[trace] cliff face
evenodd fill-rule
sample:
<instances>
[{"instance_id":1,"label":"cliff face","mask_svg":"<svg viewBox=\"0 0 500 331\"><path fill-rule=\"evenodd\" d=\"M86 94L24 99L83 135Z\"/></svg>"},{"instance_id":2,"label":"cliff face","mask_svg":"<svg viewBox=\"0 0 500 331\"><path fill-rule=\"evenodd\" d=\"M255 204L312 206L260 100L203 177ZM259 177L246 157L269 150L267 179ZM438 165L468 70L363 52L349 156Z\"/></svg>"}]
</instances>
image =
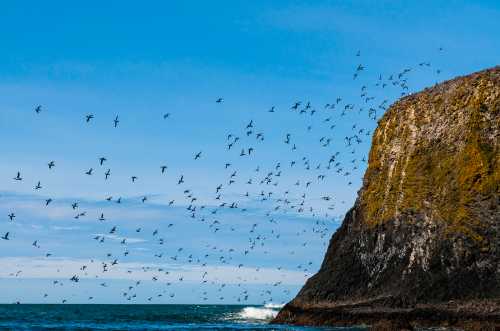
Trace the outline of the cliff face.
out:
<instances>
[{"instance_id":1,"label":"cliff face","mask_svg":"<svg viewBox=\"0 0 500 331\"><path fill-rule=\"evenodd\" d=\"M380 121L374 134L368 167L356 204L346 215L342 225L332 238L320 271L310 279L296 297L278 315L276 322L307 324L332 324L373 323L379 317L386 320L388 310L410 322L426 320L422 309L438 310L442 316L440 324L450 324L450 318L459 324L461 319L500 322L500 156L500 66L491 69L454 79L404 98L392 105ZM447 315L452 310L460 313L453 317Z\"/></svg>"}]
</instances>

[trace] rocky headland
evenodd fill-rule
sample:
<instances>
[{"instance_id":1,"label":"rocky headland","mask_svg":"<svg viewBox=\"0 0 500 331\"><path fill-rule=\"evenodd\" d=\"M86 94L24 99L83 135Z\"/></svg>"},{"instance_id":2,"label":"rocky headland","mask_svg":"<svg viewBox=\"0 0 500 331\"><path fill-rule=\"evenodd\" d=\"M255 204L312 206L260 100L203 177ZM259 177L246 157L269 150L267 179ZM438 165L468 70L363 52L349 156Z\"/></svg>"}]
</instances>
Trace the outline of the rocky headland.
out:
<instances>
[{"instance_id":1,"label":"rocky headland","mask_svg":"<svg viewBox=\"0 0 500 331\"><path fill-rule=\"evenodd\" d=\"M443 326L474 330L500 330L500 101L500 66L450 80L401 99L391 106L379 122L373 138L368 167L357 200L332 238L319 272L309 279L295 298L283 308L273 322L303 325L369 325L378 330L402 330L428 326Z\"/></svg>"}]
</instances>

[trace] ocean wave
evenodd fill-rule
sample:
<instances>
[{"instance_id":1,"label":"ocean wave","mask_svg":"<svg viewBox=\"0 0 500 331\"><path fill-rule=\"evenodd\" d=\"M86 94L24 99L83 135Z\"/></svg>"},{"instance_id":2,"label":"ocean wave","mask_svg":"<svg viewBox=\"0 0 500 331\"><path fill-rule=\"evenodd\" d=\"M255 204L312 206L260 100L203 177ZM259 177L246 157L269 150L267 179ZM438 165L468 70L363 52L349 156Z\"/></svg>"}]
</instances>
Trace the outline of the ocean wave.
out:
<instances>
[{"instance_id":1,"label":"ocean wave","mask_svg":"<svg viewBox=\"0 0 500 331\"><path fill-rule=\"evenodd\" d=\"M279 304L269 303L262 307L244 307L237 315L238 320L254 321L269 321L273 319L278 314L279 310L284 305Z\"/></svg>"},{"instance_id":2,"label":"ocean wave","mask_svg":"<svg viewBox=\"0 0 500 331\"><path fill-rule=\"evenodd\" d=\"M264 305L265 308L276 309L280 309L284 307L284 304L272 303L268 303Z\"/></svg>"}]
</instances>

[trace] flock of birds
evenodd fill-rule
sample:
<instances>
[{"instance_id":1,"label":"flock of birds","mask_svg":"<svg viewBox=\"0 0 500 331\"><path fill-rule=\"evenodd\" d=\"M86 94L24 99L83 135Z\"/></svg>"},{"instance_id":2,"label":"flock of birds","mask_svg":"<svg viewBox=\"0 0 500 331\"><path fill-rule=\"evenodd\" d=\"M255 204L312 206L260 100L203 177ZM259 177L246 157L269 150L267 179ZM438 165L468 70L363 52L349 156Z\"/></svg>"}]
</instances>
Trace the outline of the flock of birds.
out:
<instances>
[{"instance_id":1,"label":"flock of birds","mask_svg":"<svg viewBox=\"0 0 500 331\"><path fill-rule=\"evenodd\" d=\"M395 96L409 95L408 76L414 68L405 68L395 73L385 76L380 75L370 84L359 86L359 98L348 102L340 96L319 107L308 101L297 101L292 103L283 111L272 105L265 112L271 114L280 111L291 116L315 116L329 134L317 138L318 148L324 156L324 161L316 164L307 154L285 161L275 161L272 167L265 168L256 163L249 178L243 178L231 161L221 162L221 168L227 179L213 188L213 204L207 205L200 203L201 199L188 184L194 182L182 173L174 180L183 193L183 201L170 200L165 205L185 207L186 219L204 223L211 234L215 236L224 228L231 232L241 231L230 223L225 224L218 215L225 210L248 212L245 201L251 200L262 202L266 209L261 221L275 226L270 232L265 233L260 222L253 223L249 229L246 247L240 252L222 245L208 245L202 249L208 253L202 255L196 255L183 246L167 253L164 249L165 239L157 228L146 236L158 245L153 257L161 261L167 259L176 263L184 263L199 266L200 299L206 302L213 300L203 286L208 283L217 288L217 302L223 303L229 299L224 296L224 290L228 284L209 277L212 264L254 269L259 274L261 268L237 262L236 252L248 257L271 240L282 241L278 219L284 213L291 215L307 215L313 220L311 232L326 243L330 235L336 198L329 194L311 197L311 188L318 183L323 183L331 174L345 178L346 185L352 185L353 173L366 165L366 157L357 151L357 147L370 138L372 131L362 125L370 122L372 126L388 106L389 99L379 99L374 90L382 94L391 87ZM133 255L126 237L119 242L123 249L120 255L109 251L102 262L92 258L80 266L79 271L66 279L55 279L51 281L53 286L64 286L67 282L76 285L88 278L101 279L99 286L106 287L111 286L106 276L114 268L119 267L123 260ZM235 132L226 134L224 149L234 157L248 158L247 164L252 164L257 146L265 141L267 135L259 127L257 121L250 119ZM172 272L165 267L143 265L141 272L147 272L153 282L162 282L163 288L160 292L143 299L156 303L161 297L174 298L176 294L171 288L172 283L185 281L182 275L168 281L163 278ZM336 124L333 114L340 120L346 115L355 114L370 119L350 124L350 133L340 141L333 139ZM101 222L106 229L104 233L92 237L96 245L104 243L109 235L120 235L120 225L107 218L104 212L98 210L96 222ZM290 290L279 281L275 281L259 293L262 303L271 302L279 294L290 297ZM82 171L81 176L96 176L99 169L103 174L102 180L107 181L112 175L112 169L107 167L108 159L104 156L98 156L95 166ZM147 281L136 280L120 291L124 300L133 301L140 299L136 290ZM242 303L255 300L252 291L244 284L248 279L241 278L238 284L239 294L231 298ZM291 131L283 136L281 144L287 149L294 152L299 150L300 142ZM75 201L68 207L73 212L75 220L88 219L90 211L81 209L79 201ZM305 277L309 277L316 267L313 258L297 266L297 270L303 273ZM16 233L9 230L2 233L0 243L3 250L8 249L8 243L16 240ZM106 196L104 202L111 204L126 204L128 200L121 197ZM166 176L171 171L167 165L157 164L157 176ZM359 80L366 68L360 63L352 74L353 80ZM98 116L90 113L83 116L83 123L91 126ZM224 193L238 184L247 189L237 195ZM203 162L204 151L193 151L192 162ZM308 178L304 180L291 179L292 173L289 169L299 171ZM117 114L110 125L118 130L123 119ZM14 182L26 181L22 172L18 171L11 177ZM41 181L35 181L33 185L34 192L43 192L45 188ZM42 116L47 111L41 104L34 108L35 116ZM55 159L46 163L48 170L56 172L58 163ZM6 217L6 222L16 223L16 211L12 210ZM37 249L43 249L42 240L34 239L31 245ZM305 130L313 136L317 132L311 125L305 124ZM45 208L50 208L55 199L46 197L44 203ZM91 275L90 266L98 263L99 272ZM311 202L318 200L325 204L326 211ZM420 62L416 68L431 67L430 62ZM43 255L47 260L53 258L54 254L47 250ZM288 176L291 184L287 188L281 179ZM139 224L134 231L139 235L145 231ZM141 179L133 174L129 179L134 184ZM140 197L141 204L147 204L149 196ZM300 242L299 249L307 249L308 242ZM226 101L221 97L214 100L218 106ZM171 113L160 114L165 121L171 117ZM22 269L9 276L14 277L22 276ZM41 297L51 299L48 290ZM167 229L175 227L175 223L168 223ZM69 298L62 298L61 303L68 302ZM94 295L89 295L89 303L94 299ZM130 275L136 270L127 270ZM438 76L441 70L434 70ZM276 270L284 270L281 265Z\"/></svg>"}]
</instances>

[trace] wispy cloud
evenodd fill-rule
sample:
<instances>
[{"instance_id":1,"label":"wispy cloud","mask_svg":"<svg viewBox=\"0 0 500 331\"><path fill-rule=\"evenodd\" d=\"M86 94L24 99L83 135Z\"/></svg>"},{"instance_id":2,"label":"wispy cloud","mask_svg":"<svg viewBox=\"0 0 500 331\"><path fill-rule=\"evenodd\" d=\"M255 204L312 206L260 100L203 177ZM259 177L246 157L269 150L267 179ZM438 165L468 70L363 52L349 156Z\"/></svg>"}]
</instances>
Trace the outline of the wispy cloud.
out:
<instances>
[{"instance_id":1,"label":"wispy cloud","mask_svg":"<svg viewBox=\"0 0 500 331\"><path fill-rule=\"evenodd\" d=\"M224 266L206 265L208 266L179 264L146 263L134 262L120 262L112 267L111 261L62 258L53 258L49 259L22 257L2 257L0 261L0 265L5 266L0 272L0 278L39 279L68 279L77 274L80 279L93 279L97 278L104 279L151 280L153 276L159 281L176 283L180 282L191 283L199 283L205 280L209 282L232 284L244 283L249 284L268 284L279 283L285 285L301 285L305 280L304 272L272 268L257 268L241 267L229 265ZM107 263L109 271L103 272L103 263ZM82 271L83 266L87 267Z\"/></svg>"},{"instance_id":2,"label":"wispy cloud","mask_svg":"<svg viewBox=\"0 0 500 331\"><path fill-rule=\"evenodd\" d=\"M96 233L91 235L96 236L98 236L113 240L122 242L124 239L127 244L131 244L147 242L147 240L141 238L127 237L123 237L112 234L111 234Z\"/></svg>"}]
</instances>

